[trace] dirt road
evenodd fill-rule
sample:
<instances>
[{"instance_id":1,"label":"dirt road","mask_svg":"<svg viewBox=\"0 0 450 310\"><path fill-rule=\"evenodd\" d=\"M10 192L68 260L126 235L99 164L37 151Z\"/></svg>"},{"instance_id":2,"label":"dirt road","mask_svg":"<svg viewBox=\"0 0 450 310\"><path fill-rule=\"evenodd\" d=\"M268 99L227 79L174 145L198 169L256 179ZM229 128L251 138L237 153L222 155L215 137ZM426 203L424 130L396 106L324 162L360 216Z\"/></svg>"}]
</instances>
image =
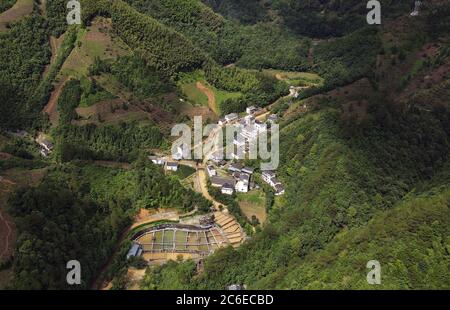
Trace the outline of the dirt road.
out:
<instances>
[{"instance_id":1,"label":"dirt road","mask_svg":"<svg viewBox=\"0 0 450 310\"><path fill-rule=\"evenodd\" d=\"M218 116L219 114L214 92L210 89L208 88L200 82L197 82L196 85L197 89L204 93L207 96L208 100L208 105L211 110Z\"/></svg>"},{"instance_id":2,"label":"dirt road","mask_svg":"<svg viewBox=\"0 0 450 310\"><path fill-rule=\"evenodd\" d=\"M69 80L69 78L65 77L55 88L53 92L52 92L48 103L44 108L44 112L48 114L52 125L57 125L59 119L59 115L57 111L57 104L63 88L65 85Z\"/></svg>"}]
</instances>

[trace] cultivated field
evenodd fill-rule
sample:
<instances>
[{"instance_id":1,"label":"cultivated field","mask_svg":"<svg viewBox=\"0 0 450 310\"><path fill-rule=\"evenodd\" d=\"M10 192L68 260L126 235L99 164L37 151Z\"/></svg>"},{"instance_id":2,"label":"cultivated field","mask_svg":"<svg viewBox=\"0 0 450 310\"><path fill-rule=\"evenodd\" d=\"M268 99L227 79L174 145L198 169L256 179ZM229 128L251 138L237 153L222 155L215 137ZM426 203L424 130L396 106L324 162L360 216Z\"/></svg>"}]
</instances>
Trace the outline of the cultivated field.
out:
<instances>
[{"instance_id":1,"label":"cultivated field","mask_svg":"<svg viewBox=\"0 0 450 310\"><path fill-rule=\"evenodd\" d=\"M0 14L0 32L7 31L8 25L17 21L18 21L25 16L31 14L33 10L34 0L17 0L14 6L8 10Z\"/></svg>"},{"instance_id":2,"label":"cultivated field","mask_svg":"<svg viewBox=\"0 0 450 310\"><path fill-rule=\"evenodd\" d=\"M323 83L323 79L318 75L314 73L304 72L297 72L277 70L269 69L265 69L263 72L270 75L275 77L279 80L287 81L291 86L308 86L319 85Z\"/></svg>"},{"instance_id":3,"label":"cultivated field","mask_svg":"<svg viewBox=\"0 0 450 310\"><path fill-rule=\"evenodd\" d=\"M228 241L224 235L219 229L214 227L209 229L201 229L194 226L187 226L167 225L169 226L157 227L146 232L138 236L134 241L142 245L144 253L162 253L160 252L175 253L208 254L220 247L227 245Z\"/></svg>"},{"instance_id":4,"label":"cultivated field","mask_svg":"<svg viewBox=\"0 0 450 310\"><path fill-rule=\"evenodd\" d=\"M254 215L262 225L267 219L266 208L266 200L264 192L261 190L254 190L247 193L238 193L237 197L239 205L241 210L247 218L251 220Z\"/></svg>"}]
</instances>

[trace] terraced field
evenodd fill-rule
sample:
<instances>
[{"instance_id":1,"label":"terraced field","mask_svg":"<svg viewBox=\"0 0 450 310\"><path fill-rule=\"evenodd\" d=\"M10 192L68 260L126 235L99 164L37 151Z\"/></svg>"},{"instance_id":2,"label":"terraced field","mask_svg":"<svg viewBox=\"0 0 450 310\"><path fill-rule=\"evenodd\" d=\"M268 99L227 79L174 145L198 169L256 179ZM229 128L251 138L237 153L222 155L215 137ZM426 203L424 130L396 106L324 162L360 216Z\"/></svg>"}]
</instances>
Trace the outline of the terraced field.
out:
<instances>
[{"instance_id":1,"label":"terraced field","mask_svg":"<svg viewBox=\"0 0 450 310\"><path fill-rule=\"evenodd\" d=\"M217 227L212 227L208 229L204 229L194 226L178 225L164 225L152 229L141 234L134 238L134 241L142 245L145 253L159 253L164 252L169 253L184 253L209 254L218 248L229 244L228 240L223 232Z\"/></svg>"}]
</instances>

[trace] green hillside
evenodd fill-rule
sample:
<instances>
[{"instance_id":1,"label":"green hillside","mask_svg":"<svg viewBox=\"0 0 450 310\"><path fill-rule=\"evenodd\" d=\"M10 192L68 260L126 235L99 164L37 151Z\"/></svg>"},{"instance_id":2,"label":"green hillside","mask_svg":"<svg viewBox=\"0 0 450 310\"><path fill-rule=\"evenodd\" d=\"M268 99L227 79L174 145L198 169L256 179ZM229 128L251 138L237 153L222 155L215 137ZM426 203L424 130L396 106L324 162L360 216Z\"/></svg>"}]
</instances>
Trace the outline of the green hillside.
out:
<instances>
[{"instance_id":1,"label":"green hillside","mask_svg":"<svg viewBox=\"0 0 450 310\"><path fill-rule=\"evenodd\" d=\"M450 189L450 5L448 1L430 0L423 4L419 16L412 17L410 2L383 0L383 24L370 27L365 21L366 1L310 0L82 0L82 25L66 25L66 0L31 1L25 15L7 11L16 1L0 1L0 15L15 19L0 29L0 209L14 221L12 236L1 241L0 288L41 289L66 289L63 262L75 254L84 264L82 289L92 288L95 279L112 281L113 288L128 288L127 267L145 262L127 262L123 252L128 242L119 244L120 236L141 213L148 214L160 208L204 214L210 210L211 198L204 193L195 162L172 174L150 163L149 154L169 154L172 142L171 129L175 123L192 124L194 115L202 115L207 124L226 114L243 112L252 104L265 109L261 119L272 113L280 118L280 164L277 173L287 192L279 197L262 182L256 199L221 195L219 188L211 194L227 206L250 237L240 247L220 249L204 260L204 270L198 271L194 260L178 261L148 268L139 285L143 289L223 289L232 284L243 284L252 289L449 289L450 250L449 217ZM382 285L376 287L366 284L366 262L377 259L382 265ZM45 139L54 143L53 151L46 155L37 142ZM264 220L261 226L251 221L253 206ZM245 161L246 165L257 167L258 161ZM244 217L238 203L247 207ZM261 173L257 168L255 180L259 181Z\"/></svg>"}]
</instances>

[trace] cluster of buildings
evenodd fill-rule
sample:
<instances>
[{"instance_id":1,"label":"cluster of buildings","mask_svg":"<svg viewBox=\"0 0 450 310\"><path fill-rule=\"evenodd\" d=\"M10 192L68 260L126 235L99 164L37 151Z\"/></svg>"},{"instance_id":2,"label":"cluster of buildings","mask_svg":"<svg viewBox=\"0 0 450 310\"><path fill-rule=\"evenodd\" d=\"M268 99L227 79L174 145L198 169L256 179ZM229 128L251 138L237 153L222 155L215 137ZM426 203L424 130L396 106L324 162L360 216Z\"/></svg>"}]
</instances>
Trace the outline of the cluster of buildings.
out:
<instances>
[{"instance_id":1,"label":"cluster of buildings","mask_svg":"<svg viewBox=\"0 0 450 310\"><path fill-rule=\"evenodd\" d=\"M267 122L261 122L255 118L255 114L261 111L260 107L251 106L245 109L247 114L245 117L239 118L237 114L233 113L226 115L223 119L219 120L219 125L222 126L234 122L238 130L233 138L233 144L238 150L232 154L234 160L244 159L250 148L250 145L256 145L258 136L268 131L267 123L274 124L278 121L278 117L276 114L272 114L267 118ZM220 152L212 154L211 159L217 163L219 163L222 159L222 154Z\"/></svg>"},{"instance_id":2,"label":"cluster of buildings","mask_svg":"<svg viewBox=\"0 0 450 310\"><path fill-rule=\"evenodd\" d=\"M254 172L254 169L250 167L244 167L238 163L234 163L236 164L231 164L228 168L230 175L226 177L222 177L217 175L216 169L211 165L207 166L207 171L210 178L211 184L214 187L220 187L222 194L231 195L236 192L245 193L257 186L253 183L255 182L251 182L251 178Z\"/></svg>"},{"instance_id":3,"label":"cluster of buildings","mask_svg":"<svg viewBox=\"0 0 450 310\"><path fill-rule=\"evenodd\" d=\"M233 159L237 161L244 159L249 151L251 143L257 143L257 139L260 134L268 130L267 123L274 124L278 122L278 117L275 113L267 117L267 122L261 122L255 118L255 114L262 109L258 107L252 106L246 109L247 115L241 118L235 113L228 114L223 119L219 120L219 125L223 125L233 123L240 128L234 138L233 143L240 151L232 153ZM221 192L227 195L231 195L236 192L241 193L245 193L256 187L255 183L250 181L254 172L254 168L246 167L239 163L233 163L228 166L229 176L225 177L218 176L216 168L213 164L208 165L206 169L213 187L221 188ZM275 176L275 172L271 171L275 177L262 178L273 187L277 195L285 194L283 185L279 182ZM212 163L224 167L229 163L223 159L223 151L215 151L210 158Z\"/></svg>"},{"instance_id":4,"label":"cluster of buildings","mask_svg":"<svg viewBox=\"0 0 450 310\"><path fill-rule=\"evenodd\" d=\"M164 157L152 156L148 156L149 160L151 160L153 164L157 165L162 166L164 167L166 171L177 171L179 167L179 163L178 162L174 162L166 161Z\"/></svg>"},{"instance_id":5,"label":"cluster of buildings","mask_svg":"<svg viewBox=\"0 0 450 310\"><path fill-rule=\"evenodd\" d=\"M282 195L286 192L285 191L283 184L278 180L276 176L276 172L272 170L264 170L266 171L262 171L262 177L263 181L270 185L274 190L275 191L275 195Z\"/></svg>"},{"instance_id":6,"label":"cluster of buildings","mask_svg":"<svg viewBox=\"0 0 450 310\"><path fill-rule=\"evenodd\" d=\"M39 135L39 137L35 139L35 142L39 145L40 151L39 149L40 153L43 157L47 157L53 150L54 146L48 139L44 138L43 139L43 135ZM22 139L28 139L32 140L33 138L32 137L27 131L23 130L8 130L7 132L10 136Z\"/></svg>"}]
</instances>

